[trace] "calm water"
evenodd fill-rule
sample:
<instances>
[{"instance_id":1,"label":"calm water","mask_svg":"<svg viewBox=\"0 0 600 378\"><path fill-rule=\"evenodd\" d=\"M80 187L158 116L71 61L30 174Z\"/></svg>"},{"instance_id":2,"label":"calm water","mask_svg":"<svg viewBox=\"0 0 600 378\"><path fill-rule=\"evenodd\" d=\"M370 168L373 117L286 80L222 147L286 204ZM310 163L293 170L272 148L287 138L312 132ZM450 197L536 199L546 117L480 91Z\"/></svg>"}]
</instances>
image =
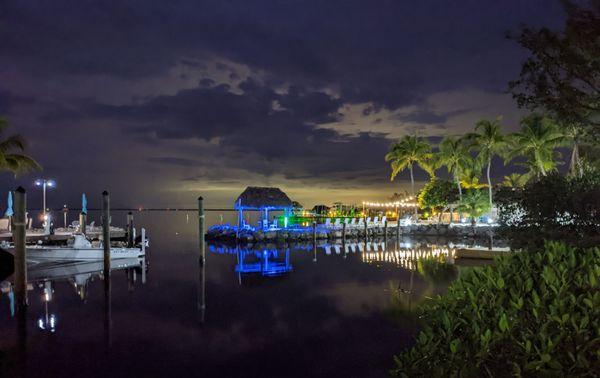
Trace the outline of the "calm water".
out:
<instances>
[{"instance_id":1,"label":"calm water","mask_svg":"<svg viewBox=\"0 0 600 378\"><path fill-rule=\"evenodd\" d=\"M3 281L0 300L0 376L15 376L19 371L33 377L84 376L88 377L163 376L244 377L263 376L342 376L373 377L386 376L393 363L392 355L411 343L411 338L416 326L411 310L425 297L442 292L455 273L452 266L445 273L417 265L404 248L417 245L388 243L387 248L382 244L334 246L323 244L314 250L312 245L265 245L251 249L212 245L208 247L205 270L200 269L198 262L197 222L193 213L136 213L136 226L145 225L151 239L147 272L142 272L140 261L123 261L112 273L110 297L105 296L104 283L100 275L101 264L93 263L30 267L29 307L21 329L11 313L10 283ZM8 275L6 258L1 258L0 281ZM113 214L113 224L124 224L125 214ZM209 215L209 223L220 221L220 215ZM423 248L431 254L432 248Z\"/></svg>"}]
</instances>

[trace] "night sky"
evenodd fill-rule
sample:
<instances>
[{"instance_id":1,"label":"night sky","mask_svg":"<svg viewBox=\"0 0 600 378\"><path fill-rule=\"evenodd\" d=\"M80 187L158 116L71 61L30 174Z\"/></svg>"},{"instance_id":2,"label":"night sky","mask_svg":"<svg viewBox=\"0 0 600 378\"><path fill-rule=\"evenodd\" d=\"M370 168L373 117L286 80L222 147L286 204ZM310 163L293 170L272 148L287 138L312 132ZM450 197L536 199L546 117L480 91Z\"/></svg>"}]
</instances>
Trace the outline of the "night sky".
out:
<instances>
[{"instance_id":1,"label":"night sky","mask_svg":"<svg viewBox=\"0 0 600 378\"><path fill-rule=\"evenodd\" d=\"M505 131L514 131L521 113L507 91L507 82L517 76L526 53L504 34L518 30L520 24L560 28L565 15L558 0L388 1L369 0L271 1L65 1L1 0L0 5L0 114L10 120L12 132L22 133L30 142L28 151L45 167L43 173L27 175L16 181L10 174L2 174L2 193L20 183L28 189L30 201L38 201L40 192L31 185L36 177L56 178L59 187L49 195L49 206L60 207L64 202L77 207L81 191L87 192L91 206L99 204L101 190L111 190L113 206L193 206L196 197L202 193L210 206L229 206L246 185L276 185L307 206L339 200L350 202L384 199L401 188L409 188L407 172L390 184L388 167L383 157L393 140L410 132L433 137L466 132L482 117L494 118L502 114ZM495 177L504 173L498 164Z\"/></svg>"}]
</instances>

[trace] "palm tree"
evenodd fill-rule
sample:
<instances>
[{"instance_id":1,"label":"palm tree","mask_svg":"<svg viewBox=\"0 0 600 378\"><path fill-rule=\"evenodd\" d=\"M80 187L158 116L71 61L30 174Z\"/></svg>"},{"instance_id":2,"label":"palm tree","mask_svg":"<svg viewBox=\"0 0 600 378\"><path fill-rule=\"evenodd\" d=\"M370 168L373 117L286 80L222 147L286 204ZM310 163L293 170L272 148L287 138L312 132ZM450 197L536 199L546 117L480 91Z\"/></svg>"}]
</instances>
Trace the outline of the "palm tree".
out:
<instances>
[{"instance_id":1,"label":"palm tree","mask_svg":"<svg viewBox=\"0 0 600 378\"><path fill-rule=\"evenodd\" d=\"M462 174L467 168L472 160L467 147L460 138L448 136L442 140L442 141L439 145L439 151L435 156L436 166L445 166L449 173L451 173L458 187L459 199L462 199L462 190L460 180Z\"/></svg>"},{"instance_id":2,"label":"palm tree","mask_svg":"<svg viewBox=\"0 0 600 378\"><path fill-rule=\"evenodd\" d=\"M481 189L486 187L488 185L480 182L481 171L481 167L480 162L476 159L471 159L461 172L460 181L462 187L466 189Z\"/></svg>"},{"instance_id":3,"label":"palm tree","mask_svg":"<svg viewBox=\"0 0 600 378\"><path fill-rule=\"evenodd\" d=\"M471 217L472 225L475 226L478 218L487 213L491 210L489 203L483 191L479 190L469 190L465 195L459 203L457 210L463 213L467 213Z\"/></svg>"},{"instance_id":4,"label":"palm tree","mask_svg":"<svg viewBox=\"0 0 600 378\"><path fill-rule=\"evenodd\" d=\"M430 176L434 175L431 163L432 156L431 147L428 143L421 138L415 135L406 135L398 142L393 144L385 157L386 162L391 162L392 173L391 171L391 181L401 172L408 168L410 175L412 196L415 197L414 178L413 170L415 164L425 170ZM415 215L417 210L415 206Z\"/></svg>"},{"instance_id":5,"label":"palm tree","mask_svg":"<svg viewBox=\"0 0 600 378\"><path fill-rule=\"evenodd\" d=\"M582 141L585 137L584 131L580 124L570 124L563 127L563 131L566 141L571 142L572 150L569 169L569 173L574 176L576 175L580 177L583 175L583 167L580 155L580 151L579 147Z\"/></svg>"},{"instance_id":6,"label":"palm tree","mask_svg":"<svg viewBox=\"0 0 600 378\"><path fill-rule=\"evenodd\" d=\"M506 176L504 176L504 179L502 183L502 186L515 189L524 187L529 179L529 175L525 174L513 173Z\"/></svg>"},{"instance_id":7,"label":"palm tree","mask_svg":"<svg viewBox=\"0 0 600 378\"><path fill-rule=\"evenodd\" d=\"M560 156L559 152L554 149L565 141L565 136L559 129L557 125L552 119L537 114L533 114L525 117L521 120L521 131L512 135L512 148L508 155L509 159L518 156L525 156L527 159L526 166L530 168L532 174L539 176L546 176L548 172L555 169L557 164L557 160Z\"/></svg>"},{"instance_id":8,"label":"palm tree","mask_svg":"<svg viewBox=\"0 0 600 378\"><path fill-rule=\"evenodd\" d=\"M25 150L26 144L22 136L15 134L16 135L11 135L2 140L0 138L0 171L10 171L16 176L28 172L41 169L41 166L32 158L24 154L12 152L17 151L21 152ZM8 122L4 119L0 117L0 137L8 126Z\"/></svg>"},{"instance_id":9,"label":"palm tree","mask_svg":"<svg viewBox=\"0 0 600 378\"><path fill-rule=\"evenodd\" d=\"M478 152L477 158L481 164L486 166L489 200L490 209L493 205L491 176L490 172L493 157L504 153L506 146L506 137L501 133L499 119L493 121L485 120L478 121L475 127L475 133L470 133L465 136L466 139L471 142L470 147Z\"/></svg>"}]
</instances>

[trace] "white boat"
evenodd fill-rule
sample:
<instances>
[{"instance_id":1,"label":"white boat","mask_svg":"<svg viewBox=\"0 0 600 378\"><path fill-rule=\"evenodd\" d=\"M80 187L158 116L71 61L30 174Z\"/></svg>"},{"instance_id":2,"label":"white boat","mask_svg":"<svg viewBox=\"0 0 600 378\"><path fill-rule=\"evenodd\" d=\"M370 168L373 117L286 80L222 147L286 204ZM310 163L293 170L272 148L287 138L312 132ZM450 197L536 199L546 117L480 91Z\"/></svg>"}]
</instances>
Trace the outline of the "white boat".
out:
<instances>
[{"instance_id":1,"label":"white boat","mask_svg":"<svg viewBox=\"0 0 600 378\"><path fill-rule=\"evenodd\" d=\"M82 234L74 234L66 246L35 245L26 247L27 263L33 263L71 261L96 261L104 259L104 250L102 245L95 246ZM145 256L145 249L147 244L145 236L145 229L142 228L142 239L139 247L127 248L129 247L110 247L110 254L111 259L128 259L141 257ZM14 245L3 248L3 249L14 255Z\"/></svg>"}]
</instances>

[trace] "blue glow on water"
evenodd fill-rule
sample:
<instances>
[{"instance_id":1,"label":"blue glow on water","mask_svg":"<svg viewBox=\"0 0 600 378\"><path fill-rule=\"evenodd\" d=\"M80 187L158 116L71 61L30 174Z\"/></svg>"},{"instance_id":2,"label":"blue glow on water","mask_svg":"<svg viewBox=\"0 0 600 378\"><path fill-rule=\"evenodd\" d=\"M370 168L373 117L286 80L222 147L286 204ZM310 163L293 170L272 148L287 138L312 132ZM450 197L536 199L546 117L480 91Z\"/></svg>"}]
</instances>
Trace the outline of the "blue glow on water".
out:
<instances>
[{"instance_id":1,"label":"blue glow on water","mask_svg":"<svg viewBox=\"0 0 600 378\"><path fill-rule=\"evenodd\" d=\"M235 267L235 272L243 274L260 274L264 276L275 276L284 274L292 271L292 266L290 262L290 249L288 248L284 250L270 249L255 250L242 248L238 248L237 257L238 255L238 263Z\"/></svg>"}]
</instances>

